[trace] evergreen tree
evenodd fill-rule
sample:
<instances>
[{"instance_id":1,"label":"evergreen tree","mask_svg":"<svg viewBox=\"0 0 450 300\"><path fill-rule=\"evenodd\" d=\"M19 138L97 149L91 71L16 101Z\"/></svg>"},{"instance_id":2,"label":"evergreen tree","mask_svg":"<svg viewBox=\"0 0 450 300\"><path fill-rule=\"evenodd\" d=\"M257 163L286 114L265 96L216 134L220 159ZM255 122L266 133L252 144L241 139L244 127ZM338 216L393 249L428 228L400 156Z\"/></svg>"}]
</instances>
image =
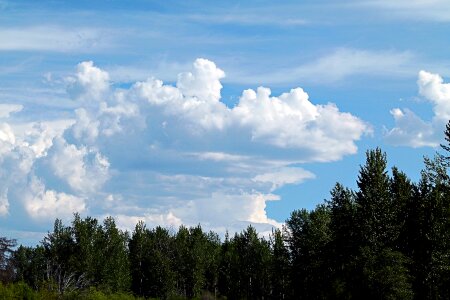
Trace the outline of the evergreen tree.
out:
<instances>
[{"instance_id":1,"label":"evergreen tree","mask_svg":"<svg viewBox=\"0 0 450 300\"><path fill-rule=\"evenodd\" d=\"M390 195L390 179L387 173L386 166L387 165L386 154L381 151L378 147L377 149L366 152L366 164L361 167L357 183L359 189L356 194L357 214L357 223L359 230L359 238L362 246L371 245L370 247L381 248L387 245L392 245L395 234L395 214Z\"/></svg>"},{"instance_id":2,"label":"evergreen tree","mask_svg":"<svg viewBox=\"0 0 450 300\"><path fill-rule=\"evenodd\" d=\"M450 294L450 197L448 179L446 168L446 164L440 156L436 156L434 160L425 159L426 169L422 172L422 176L415 193L414 201L410 210L414 212L411 218L415 217L417 219L408 221L410 236L410 251L413 262L412 269L415 278L414 283L417 299L448 299Z\"/></svg>"},{"instance_id":3,"label":"evergreen tree","mask_svg":"<svg viewBox=\"0 0 450 300\"><path fill-rule=\"evenodd\" d=\"M393 248L400 251L408 256L409 256L408 243L408 223L413 212L409 210L412 200L413 202L413 185L405 174L394 167L392 170L392 176L390 186L390 190L395 218L393 233L393 237L394 243Z\"/></svg>"},{"instance_id":4,"label":"evergreen tree","mask_svg":"<svg viewBox=\"0 0 450 300\"><path fill-rule=\"evenodd\" d=\"M391 180L388 175L386 169L387 162L385 154L379 148L367 152L366 164L361 168L357 183L359 188L356 194L356 227L358 231L358 240L359 252L353 263L354 286L352 292L356 298L366 297L372 299L410 299L412 295L409 271L406 267L408 261L405 255L395 249L398 238L397 218L394 198L391 194Z\"/></svg>"},{"instance_id":5,"label":"evergreen tree","mask_svg":"<svg viewBox=\"0 0 450 300\"><path fill-rule=\"evenodd\" d=\"M16 240L12 239L9 239L5 237L0 237L0 281L3 282L8 282L12 280L13 278L13 269L10 258L12 253L13 253L13 249L16 245Z\"/></svg>"}]
</instances>

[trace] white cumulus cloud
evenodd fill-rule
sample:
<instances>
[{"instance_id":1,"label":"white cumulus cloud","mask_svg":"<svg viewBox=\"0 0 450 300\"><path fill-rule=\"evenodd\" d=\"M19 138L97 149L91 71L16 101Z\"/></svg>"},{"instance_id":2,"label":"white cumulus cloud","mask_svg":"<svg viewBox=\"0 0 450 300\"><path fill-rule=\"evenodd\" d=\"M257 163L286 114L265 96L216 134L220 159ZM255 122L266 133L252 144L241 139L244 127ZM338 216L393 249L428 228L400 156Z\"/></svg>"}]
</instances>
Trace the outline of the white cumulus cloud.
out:
<instances>
[{"instance_id":1,"label":"white cumulus cloud","mask_svg":"<svg viewBox=\"0 0 450 300\"><path fill-rule=\"evenodd\" d=\"M47 220L50 218L58 218L69 219L75 211L76 212L83 213L86 209L86 204L84 199L65 193L46 189L43 183L38 178L32 178L29 187L29 191L24 195L25 204L25 208L31 217L38 219L43 219Z\"/></svg>"},{"instance_id":2,"label":"white cumulus cloud","mask_svg":"<svg viewBox=\"0 0 450 300\"><path fill-rule=\"evenodd\" d=\"M430 73L425 71L420 71L417 82L419 90L419 94L427 100L432 106L434 114L431 120L424 120L418 116L412 111L408 109L395 108L390 111L393 116L395 121L395 127L385 132L385 137L387 141L394 145L401 145L415 147L421 147L426 146L435 147L439 146L446 123L450 120L450 84L444 82L442 77L437 74Z\"/></svg>"},{"instance_id":3,"label":"white cumulus cloud","mask_svg":"<svg viewBox=\"0 0 450 300\"><path fill-rule=\"evenodd\" d=\"M95 150L82 146L79 148L72 144L68 144L61 138L56 138L52 151L49 155L50 165L53 170L55 175L67 182L70 187L75 191L87 194L92 193L99 189L109 178L109 164L108 160Z\"/></svg>"},{"instance_id":4,"label":"white cumulus cloud","mask_svg":"<svg viewBox=\"0 0 450 300\"><path fill-rule=\"evenodd\" d=\"M343 112L333 103L323 105L315 104L303 89L295 88L279 95L273 95L267 87L245 90L234 107L229 107L221 100L222 80L226 73L208 59L197 59L190 70L179 74L176 84L167 84L154 78L134 83L127 88L117 87L111 82L109 74L90 61L79 63L74 74L66 79L68 94L75 103L74 118L56 130L57 125L39 123L12 127L5 123L0 126L0 158L4 157L6 172L2 175L5 180L0 186L0 214L6 217L13 204L17 211L19 206L37 222L57 217L68 217L74 212L82 212L99 217L110 215L116 216L119 224L129 229L140 219L152 225L176 226L201 224L219 232L239 230L253 223L261 232L270 232L271 227L282 225L266 214L266 202L281 199L275 192L277 188L314 178L314 174L297 165L306 162L325 162L338 160L357 151L356 142L372 130L366 122L347 112ZM21 182L16 182L9 174L11 169L20 173ZM10 107L4 111L16 111Z\"/></svg>"}]
</instances>

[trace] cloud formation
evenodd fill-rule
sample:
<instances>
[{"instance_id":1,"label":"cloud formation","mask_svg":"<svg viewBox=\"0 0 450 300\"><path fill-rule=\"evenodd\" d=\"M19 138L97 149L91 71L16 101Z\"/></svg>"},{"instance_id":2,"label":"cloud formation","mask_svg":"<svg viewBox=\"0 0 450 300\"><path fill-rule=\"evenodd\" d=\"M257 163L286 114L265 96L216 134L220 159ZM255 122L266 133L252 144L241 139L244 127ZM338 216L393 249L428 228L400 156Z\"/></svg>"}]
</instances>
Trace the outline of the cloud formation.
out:
<instances>
[{"instance_id":1,"label":"cloud formation","mask_svg":"<svg viewBox=\"0 0 450 300\"><path fill-rule=\"evenodd\" d=\"M408 109L395 108L390 111L393 116L395 121L395 127L385 132L385 137L388 142L394 145L401 146L421 147L425 146L436 147L440 144L445 126L450 119L450 84L444 82L442 77L437 74L430 73L425 71L420 71L417 82L419 90L419 94L427 100L432 106L434 115L430 121L423 120L412 111Z\"/></svg>"},{"instance_id":2,"label":"cloud formation","mask_svg":"<svg viewBox=\"0 0 450 300\"><path fill-rule=\"evenodd\" d=\"M311 102L307 93L298 87L278 96L273 96L270 89L261 87L244 91L235 107L229 107L221 101L222 80L226 74L212 62L206 59L197 59L189 72L180 73L176 85L168 85L155 78L136 83L127 88L116 87L110 80L109 74L90 62L82 62L77 67L76 73L66 79L68 93L77 105L73 121L66 120L63 130L55 130L56 126L37 124L23 126L31 129L16 134L6 122L0 128L0 155L4 178L0 192L0 214L6 216L12 205L22 209L35 220L48 220L54 217L68 217L76 211L96 216L114 215L124 227L134 226L137 220L143 220L152 225L178 226L182 223L189 225L200 223L219 232L239 230L251 223L263 231L269 232L272 227L281 225L266 215L266 201L280 200L275 191L287 184L297 184L305 180L314 178L314 174L293 165L305 162L325 162L338 160L357 151L356 141L370 131L370 126L352 114L340 111L335 104L318 105ZM5 117L19 109L5 106ZM11 170L22 172L20 176L11 175Z\"/></svg>"}]
</instances>

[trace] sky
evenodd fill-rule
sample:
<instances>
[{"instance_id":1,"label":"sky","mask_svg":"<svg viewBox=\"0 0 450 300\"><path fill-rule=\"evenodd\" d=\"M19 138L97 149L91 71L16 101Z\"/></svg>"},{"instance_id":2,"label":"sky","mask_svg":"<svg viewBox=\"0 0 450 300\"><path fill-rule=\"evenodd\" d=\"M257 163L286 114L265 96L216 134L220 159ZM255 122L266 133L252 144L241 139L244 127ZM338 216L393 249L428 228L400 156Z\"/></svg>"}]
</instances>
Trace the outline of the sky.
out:
<instances>
[{"instance_id":1,"label":"sky","mask_svg":"<svg viewBox=\"0 0 450 300\"><path fill-rule=\"evenodd\" d=\"M264 235L281 226L294 209L311 209L326 200L336 181L355 189L359 166L364 164L366 151L380 146L387 154L389 167L396 166L407 173L412 180L418 180L425 156L433 156L443 141L443 131L450 117L450 39L450 2L442 0L252 1L124 1L110 0L88 1L0 1L0 233L26 244L37 244L51 228L56 217L70 223L74 212L99 218L113 216L121 228L131 231L140 219L150 227L159 225L175 229L182 224L191 226L199 224L220 234L239 231L251 224Z\"/></svg>"}]
</instances>

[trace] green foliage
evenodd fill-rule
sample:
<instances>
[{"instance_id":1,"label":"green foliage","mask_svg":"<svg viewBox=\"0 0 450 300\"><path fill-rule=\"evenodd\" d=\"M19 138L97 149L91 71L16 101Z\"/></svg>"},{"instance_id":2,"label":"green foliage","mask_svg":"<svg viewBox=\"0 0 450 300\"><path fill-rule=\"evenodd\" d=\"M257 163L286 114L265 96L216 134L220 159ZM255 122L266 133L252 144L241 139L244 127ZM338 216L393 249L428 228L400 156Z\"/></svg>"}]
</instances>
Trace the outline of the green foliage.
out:
<instances>
[{"instance_id":1,"label":"green foliage","mask_svg":"<svg viewBox=\"0 0 450 300\"><path fill-rule=\"evenodd\" d=\"M316 299L328 297L329 285L330 281L329 277L330 273L327 265L328 245L331 241L330 222L330 211L326 205L320 205L314 210L309 212L304 209L299 211L294 211L286 222L288 235L288 242L291 255L292 263L291 279L293 296L297 299Z\"/></svg>"},{"instance_id":2,"label":"green foliage","mask_svg":"<svg viewBox=\"0 0 450 300\"><path fill-rule=\"evenodd\" d=\"M353 290L355 298L378 299L412 299L413 293L411 286L411 279L407 267L407 259L402 253L385 248L380 251L375 251L369 247L363 247L360 251L360 255L354 262L359 265L355 269L362 269L362 274L356 282L360 285Z\"/></svg>"},{"instance_id":3,"label":"green foliage","mask_svg":"<svg viewBox=\"0 0 450 300\"><path fill-rule=\"evenodd\" d=\"M102 262L102 267L100 272L101 276L100 286L104 289L114 292L123 291L127 291L130 289L131 279L129 271L128 242L128 233L122 231L117 228L114 220L112 217L108 217L103 221L102 242L102 252L100 257L96 257Z\"/></svg>"},{"instance_id":4,"label":"green foliage","mask_svg":"<svg viewBox=\"0 0 450 300\"><path fill-rule=\"evenodd\" d=\"M173 293L175 285L175 276L171 266L171 262L173 258L173 238L166 229L159 227L153 230L148 230L142 222L137 224L130 240L129 247L132 284L132 290L135 294L147 297L153 297L166 298Z\"/></svg>"},{"instance_id":5,"label":"green foliage","mask_svg":"<svg viewBox=\"0 0 450 300\"><path fill-rule=\"evenodd\" d=\"M40 284L46 279L46 258L43 246L38 246L34 248L21 246L13 253L13 263L15 268L16 274L16 280L23 281L33 288L38 289Z\"/></svg>"},{"instance_id":6,"label":"green foliage","mask_svg":"<svg viewBox=\"0 0 450 300\"><path fill-rule=\"evenodd\" d=\"M290 263L289 252L286 246L285 242L285 238L280 230L276 229L273 233L271 240L271 258L269 274L270 276L270 284L272 288L271 295L272 299L284 299L289 298L290 294L289 288L291 283L289 275Z\"/></svg>"},{"instance_id":7,"label":"green foliage","mask_svg":"<svg viewBox=\"0 0 450 300\"><path fill-rule=\"evenodd\" d=\"M395 215L394 208L390 194L390 177L388 176L386 168L387 164L386 154L381 151L382 150L378 148L367 152L367 157L366 164L361 168L357 183L359 189L356 194L357 214L357 224L360 231L358 233L360 241L363 245L368 245L381 248L386 245L392 245L395 235Z\"/></svg>"}]
</instances>

